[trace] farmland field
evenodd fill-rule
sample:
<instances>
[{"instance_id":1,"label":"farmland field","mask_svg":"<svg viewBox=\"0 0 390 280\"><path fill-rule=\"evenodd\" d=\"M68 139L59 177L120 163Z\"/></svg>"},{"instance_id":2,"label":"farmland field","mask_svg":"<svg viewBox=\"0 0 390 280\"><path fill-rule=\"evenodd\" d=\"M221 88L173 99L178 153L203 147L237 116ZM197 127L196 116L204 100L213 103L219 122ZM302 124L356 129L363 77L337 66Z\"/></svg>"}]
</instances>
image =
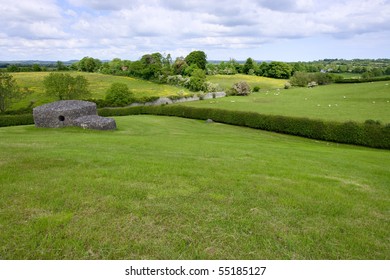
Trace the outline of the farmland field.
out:
<instances>
[{"instance_id":1,"label":"farmland field","mask_svg":"<svg viewBox=\"0 0 390 280\"><path fill-rule=\"evenodd\" d=\"M233 84L238 82L243 81L247 82L251 87L259 86L263 90L275 89L279 88L283 88L287 80L281 79L275 79L257 76L240 74L234 75L212 75L207 77L207 80L213 83L219 84L222 89L226 90L232 87Z\"/></svg>"},{"instance_id":2,"label":"farmland field","mask_svg":"<svg viewBox=\"0 0 390 280\"><path fill-rule=\"evenodd\" d=\"M76 128L54 129L38 129L33 126L0 128L0 259L390 259L390 188L390 151L335 144L214 123L170 117L144 116L116 117L118 130L109 132L84 130Z\"/></svg>"},{"instance_id":3,"label":"farmland field","mask_svg":"<svg viewBox=\"0 0 390 280\"><path fill-rule=\"evenodd\" d=\"M227 109L231 110L250 111L265 114L305 117L316 119L332 120L339 121L351 121L363 122L369 119L381 121L383 123L390 123L390 86L388 81L386 82L380 82L357 84L335 84L324 86L320 86L313 88L294 88L286 90L270 89L266 90L262 90L258 93L253 93L247 97L241 97L237 96L213 100L208 100L186 103L187 106Z\"/></svg>"},{"instance_id":4,"label":"farmland field","mask_svg":"<svg viewBox=\"0 0 390 280\"><path fill-rule=\"evenodd\" d=\"M89 85L92 95L91 97L97 99L104 99L108 88L115 82L125 83L134 94L136 97L153 96L164 96L175 95L181 92L186 93L190 92L186 89L164 84L159 84L143 80L130 77L117 76L82 72L64 72L73 75L82 75L89 81ZM26 107L29 103L32 100L36 101L35 106L54 101L56 101L45 96L43 82L45 76L49 75L49 72L23 72L19 73L12 73L12 75L16 80L20 87L27 87L33 91L33 94L28 96L23 100L15 105L15 108Z\"/></svg>"}]
</instances>

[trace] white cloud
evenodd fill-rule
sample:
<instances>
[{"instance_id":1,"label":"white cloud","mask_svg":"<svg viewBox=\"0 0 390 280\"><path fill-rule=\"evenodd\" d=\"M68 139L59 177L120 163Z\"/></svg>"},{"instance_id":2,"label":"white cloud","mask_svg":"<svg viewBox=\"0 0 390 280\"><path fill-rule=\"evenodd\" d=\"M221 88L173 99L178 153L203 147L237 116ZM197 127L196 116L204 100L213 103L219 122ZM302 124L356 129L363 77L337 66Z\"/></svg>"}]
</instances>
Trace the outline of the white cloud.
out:
<instances>
[{"instance_id":1,"label":"white cloud","mask_svg":"<svg viewBox=\"0 0 390 280\"><path fill-rule=\"evenodd\" d=\"M20 0L16 1L0 0L0 23L2 27L0 39L0 60L15 57L17 53L33 56L53 55L58 58L81 58L76 55L95 55L101 59L116 57L137 59L141 53L170 50L173 55L196 49L209 50L213 53L223 53L243 55L246 49L251 52L264 49L263 45L284 43L288 40L300 40L322 36L330 36L328 40L350 40L358 45L364 34L374 34L369 38L375 38L380 42L387 42L386 37L390 31L390 4L388 0L331 0L327 1L311 0L229 0L221 2L205 0L138 0L134 1L120 0L103 1L97 0ZM383 45L373 44L376 49L381 48L383 53L390 55ZM372 54L366 49L367 56Z\"/></svg>"}]
</instances>

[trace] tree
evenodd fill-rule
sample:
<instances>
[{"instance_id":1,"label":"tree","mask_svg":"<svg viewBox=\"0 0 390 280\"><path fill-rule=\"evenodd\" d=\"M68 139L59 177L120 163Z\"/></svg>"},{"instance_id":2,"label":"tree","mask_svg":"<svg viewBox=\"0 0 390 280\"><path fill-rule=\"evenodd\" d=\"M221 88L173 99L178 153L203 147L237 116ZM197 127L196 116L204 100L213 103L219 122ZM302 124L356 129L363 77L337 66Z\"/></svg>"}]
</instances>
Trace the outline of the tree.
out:
<instances>
[{"instance_id":1,"label":"tree","mask_svg":"<svg viewBox=\"0 0 390 280\"><path fill-rule=\"evenodd\" d=\"M243 71L245 74L249 74L250 70L252 69L254 72L255 68L255 63L256 63L252 58L248 58L245 63L243 67Z\"/></svg>"},{"instance_id":2,"label":"tree","mask_svg":"<svg viewBox=\"0 0 390 280\"><path fill-rule=\"evenodd\" d=\"M203 89L203 85L206 81L206 74L204 70L199 69L195 69L193 72L188 86L191 91L199 91Z\"/></svg>"},{"instance_id":3,"label":"tree","mask_svg":"<svg viewBox=\"0 0 390 280\"><path fill-rule=\"evenodd\" d=\"M93 72L97 71L100 67L102 63L101 62L99 59L91 58L93 57L85 57L79 61L77 65L78 66L78 70L85 72Z\"/></svg>"},{"instance_id":4,"label":"tree","mask_svg":"<svg viewBox=\"0 0 390 280\"><path fill-rule=\"evenodd\" d=\"M141 71L141 77L148 80L155 78L158 78L162 70L163 63L162 60L163 60L163 56L159 53L155 53L151 54L147 54L143 56L142 57L140 61L141 64L143 69Z\"/></svg>"},{"instance_id":5,"label":"tree","mask_svg":"<svg viewBox=\"0 0 390 280\"><path fill-rule=\"evenodd\" d=\"M57 61L56 64L57 71L63 71L68 70L68 69L62 61Z\"/></svg>"},{"instance_id":6,"label":"tree","mask_svg":"<svg viewBox=\"0 0 390 280\"><path fill-rule=\"evenodd\" d=\"M200 69L202 70L206 70L207 59L207 55L202 51L193 51L185 57L185 62L190 66L194 64Z\"/></svg>"},{"instance_id":7,"label":"tree","mask_svg":"<svg viewBox=\"0 0 390 280\"><path fill-rule=\"evenodd\" d=\"M19 100L26 94L29 92L27 88L23 91L20 90L13 76L7 73L0 72L0 112L4 112L15 102Z\"/></svg>"},{"instance_id":8,"label":"tree","mask_svg":"<svg viewBox=\"0 0 390 280\"><path fill-rule=\"evenodd\" d=\"M44 85L46 94L59 100L67 100L84 98L89 96L90 92L88 88L89 84L87 79L80 75L73 77L69 74L59 73L52 73L44 78Z\"/></svg>"},{"instance_id":9,"label":"tree","mask_svg":"<svg viewBox=\"0 0 390 280\"><path fill-rule=\"evenodd\" d=\"M108 90L105 98L108 103L113 106L124 106L130 104L132 99L132 94L127 85L123 83L113 83L109 89Z\"/></svg>"},{"instance_id":10,"label":"tree","mask_svg":"<svg viewBox=\"0 0 390 280\"><path fill-rule=\"evenodd\" d=\"M267 76L270 77L280 79L287 79L291 77L292 70L293 70L291 66L288 64L283 62L279 62L273 61L268 66L267 72Z\"/></svg>"},{"instance_id":11,"label":"tree","mask_svg":"<svg viewBox=\"0 0 390 280\"><path fill-rule=\"evenodd\" d=\"M188 66L188 65L184 58L182 57L177 57L175 61L172 66L173 68L174 73L177 75L183 75L185 71Z\"/></svg>"}]
</instances>

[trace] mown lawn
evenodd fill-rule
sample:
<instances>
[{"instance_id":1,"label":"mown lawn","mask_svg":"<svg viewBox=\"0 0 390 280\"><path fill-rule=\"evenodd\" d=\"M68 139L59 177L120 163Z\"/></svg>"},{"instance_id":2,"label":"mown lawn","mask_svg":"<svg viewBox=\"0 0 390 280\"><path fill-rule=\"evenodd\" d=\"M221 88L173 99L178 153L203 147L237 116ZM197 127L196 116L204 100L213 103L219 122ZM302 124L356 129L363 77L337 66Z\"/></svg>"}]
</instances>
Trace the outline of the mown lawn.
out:
<instances>
[{"instance_id":1,"label":"mown lawn","mask_svg":"<svg viewBox=\"0 0 390 280\"><path fill-rule=\"evenodd\" d=\"M38 129L33 126L0 128L0 259L390 259L390 233L390 151L329 143L215 123L207 124L202 121L167 117L145 116L116 117L118 130L113 132L89 131L76 128L56 129Z\"/></svg>"},{"instance_id":2,"label":"mown lawn","mask_svg":"<svg viewBox=\"0 0 390 280\"><path fill-rule=\"evenodd\" d=\"M112 83L118 82L126 84L136 97L153 96L164 96L175 95L179 93L190 93L187 89L164 84L159 84L143 80L130 77L117 76L94 73L76 72L65 72L74 76L77 75L83 75L89 82L89 88L91 92L91 97L97 99L104 99L107 91ZM43 81L46 76L50 74L50 72L23 72L19 73L12 73L12 75L16 80L20 87L27 87L33 91L33 93L20 102L14 105L14 108L26 107L31 101L35 101L35 106L54 101L55 100L45 95Z\"/></svg>"},{"instance_id":3,"label":"mown lawn","mask_svg":"<svg viewBox=\"0 0 390 280\"><path fill-rule=\"evenodd\" d=\"M234 110L258 112L264 114L281 115L340 121L351 121L363 122L369 119L381 121L383 123L390 123L390 83L388 82L380 82L357 84L335 84L324 86L320 86L313 88L294 88L286 90L280 90L276 89L264 90L258 93L253 93L247 97L231 97L227 98L186 103L189 106L216 108Z\"/></svg>"}]
</instances>

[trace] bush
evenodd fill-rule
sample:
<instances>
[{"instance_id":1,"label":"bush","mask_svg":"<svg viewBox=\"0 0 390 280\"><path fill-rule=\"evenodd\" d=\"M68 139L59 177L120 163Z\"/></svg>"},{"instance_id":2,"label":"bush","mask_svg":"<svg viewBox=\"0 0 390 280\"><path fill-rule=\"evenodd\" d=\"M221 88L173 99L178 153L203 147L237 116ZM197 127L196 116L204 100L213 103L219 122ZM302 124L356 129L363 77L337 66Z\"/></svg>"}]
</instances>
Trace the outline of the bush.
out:
<instances>
[{"instance_id":1,"label":"bush","mask_svg":"<svg viewBox=\"0 0 390 280\"><path fill-rule=\"evenodd\" d=\"M380 124L370 122L363 124L352 122L341 123L310 119L284 116L264 115L254 112L234 111L217 109L180 106L145 106L126 108L113 108L99 109L99 115L106 116L119 116L135 114L149 114L181 117L206 120L211 119L217 122L254 128L310 138L320 140L331 141L335 142L360 145L377 148L390 149L390 124L384 126Z\"/></svg>"},{"instance_id":2,"label":"bush","mask_svg":"<svg viewBox=\"0 0 390 280\"><path fill-rule=\"evenodd\" d=\"M227 92L231 95L247 96L248 95L251 93L251 89L248 83L244 81L240 81L240 82L235 83L231 89Z\"/></svg>"},{"instance_id":3,"label":"bush","mask_svg":"<svg viewBox=\"0 0 390 280\"><path fill-rule=\"evenodd\" d=\"M108 89L105 100L109 105L110 106L117 106L115 107L121 106L125 106L130 104L132 100L132 94L129 89L127 85L123 83L113 83L109 89Z\"/></svg>"},{"instance_id":4,"label":"bush","mask_svg":"<svg viewBox=\"0 0 390 280\"><path fill-rule=\"evenodd\" d=\"M23 115L1 115L0 118L0 127L12 126L23 125L27 125L34 124L33 114L25 114Z\"/></svg>"},{"instance_id":5,"label":"bush","mask_svg":"<svg viewBox=\"0 0 390 280\"><path fill-rule=\"evenodd\" d=\"M203 89L203 86L206 81L206 74L204 70L199 69L195 69L193 72L189 82L188 87L191 91L199 91Z\"/></svg>"},{"instance_id":6,"label":"bush","mask_svg":"<svg viewBox=\"0 0 390 280\"><path fill-rule=\"evenodd\" d=\"M253 91L254 92L259 92L260 91L260 87L258 86L254 86Z\"/></svg>"},{"instance_id":7,"label":"bush","mask_svg":"<svg viewBox=\"0 0 390 280\"><path fill-rule=\"evenodd\" d=\"M313 87L319 85L324 85L332 83L336 81L337 77L334 75L327 73L315 73L299 72L299 71L294 73L290 80L291 85L295 86L304 87L308 86L309 87Z\"/></svg>"}]
</instances>

